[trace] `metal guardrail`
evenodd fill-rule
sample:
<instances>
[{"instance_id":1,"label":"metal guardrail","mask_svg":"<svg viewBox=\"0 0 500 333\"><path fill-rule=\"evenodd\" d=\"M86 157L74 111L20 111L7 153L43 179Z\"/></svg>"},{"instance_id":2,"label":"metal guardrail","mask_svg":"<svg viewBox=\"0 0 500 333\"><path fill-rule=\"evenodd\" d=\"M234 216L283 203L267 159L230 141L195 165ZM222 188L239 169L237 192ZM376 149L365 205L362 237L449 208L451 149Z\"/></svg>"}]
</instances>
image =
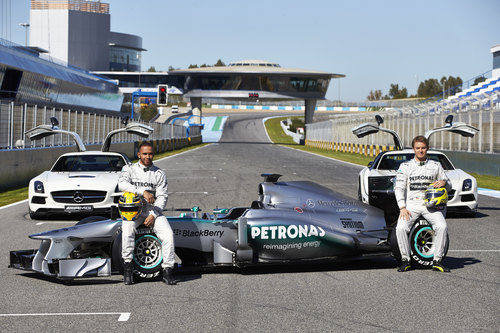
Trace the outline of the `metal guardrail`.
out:
<instances>
[{"instance_id":1,"label":"metal guardrail","mask_svg":"<svg viewBox=\"0 0 500 333\"><path fill-rule=\"evenodd\" d=\"M120 116L113 116L83 111L24 104L17 104L13 102L0 102L0 149L13 149L64 146L73 144L73 140L67 135L61 134L35 141L30 141L24 134L27 130L42 124L48 124L51 116L59 119L60 128L78 133L85 144L102 144L108 132L123 127ZM184 126L161 124L136 121L154 127L154 133L147 139L154 140L160 140L164 139L194 137L201 135L201 129L196 125L187 132ZM135 141L136 137L126 133L119 133L113 138L112 143Z\"/></svg>"}]
</instances>

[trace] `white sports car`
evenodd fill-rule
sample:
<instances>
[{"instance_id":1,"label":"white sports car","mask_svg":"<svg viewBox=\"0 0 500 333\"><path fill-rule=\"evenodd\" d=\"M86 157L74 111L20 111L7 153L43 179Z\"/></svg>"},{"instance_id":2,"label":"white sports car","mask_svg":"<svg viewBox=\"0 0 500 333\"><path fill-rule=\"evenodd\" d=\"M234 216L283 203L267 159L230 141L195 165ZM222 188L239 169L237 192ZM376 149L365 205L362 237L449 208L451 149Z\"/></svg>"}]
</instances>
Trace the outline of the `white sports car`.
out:
<instances>
[{"instance_id":1,"label":"white sports car","mask_svg":"<svg viewBox=\"0 0 500 333\"><path fill-rule=\"evenodd\" d=\"M52 127L48 125L40 125L27 132L31 140L37 140L58 133L63 133L71 135L77 144L78 152L68 153L61 155L49 171L45 171L31 180L29 184L29 216L34 219L43 217L49 213L77 213L112 214L116 208L120 194L118 190L118 180L123 166L130 163L128 157L121 153L109 151L112 136L121 132L125 132L146 137L152 132L153 128L141 124L133 123L127 124L125 128L120 129L110 132L105 140L101 151L86 151L85 147L77 133L60 130L57 126L57 121L54 117Z\"/></svg>"},{"instance_id":2,"label":"white sports car","mask_svg":"<svg viewBox=\"0 0 500 333\"><path fill-rule=\"evenodd\" d=\"M397 134L393 131L378 126L384 121L377 116L377 124L363 124L353 129L354 134L361 137L381 131L389 133L393 136L397 150L380 152L370 164L360 171L358 182L358 196L361 201L382 209L394 219L398 212L393 189L396 173L402 163L415 157L412 149L402 149L403 145ZM428 158L440 162L451 182L452 188L448 194L447 212L452 213L464 213L472 216L476 213L478 204L477 183L475 178L460 169L456 169L446 155L440 151L428 150ZM448 131L468 137L472 137L477 131L474 127L461 123L452 123L452 116L446 120L448 125L428 131L424 136L428 138L437 131Z\"/></svg>"}]
</instances>

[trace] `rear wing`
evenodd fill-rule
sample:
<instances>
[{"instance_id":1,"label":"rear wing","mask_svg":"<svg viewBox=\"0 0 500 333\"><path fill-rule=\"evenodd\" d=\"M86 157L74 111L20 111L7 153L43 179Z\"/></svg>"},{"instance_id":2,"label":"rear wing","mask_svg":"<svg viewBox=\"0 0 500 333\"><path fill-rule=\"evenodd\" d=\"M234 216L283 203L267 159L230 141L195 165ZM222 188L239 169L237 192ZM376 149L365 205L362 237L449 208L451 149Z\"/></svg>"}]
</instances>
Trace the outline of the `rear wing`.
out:
<instances>
[{"instance_id":1,"label":"rear wing","mask_svg":"<svg viewBox=\"0 0 500 333\"><path fill-rule=\"evenodd\" d=\"M116 129L108 133L106 137L102 146L101 151L105 152L109 151L112 138L116 134L125 132L129 134L134 134L144 138L147 138L154 130L153 128L147 125L142 124L138 123L128 123L125 128Z\"/></svg>"},{"instance_id":2,"label":"rear wing","mask_svg":"<svg viewBox=\"0 0 500 333\"><path fill-rule=\"evenodd\" d=\"M381 115L376 115L375 118L377 123L365 123L355 127L352 130L353 134L357 136L358 138L362 138L368 135L377 133L380 131L385 132L391 134L393 138L394 144L397 150L401 150L404 146L402 141L398 134L394 131L389 129L380 127L383 122Z\"/></svg>"},{"instance_id":3,"label":"rear wing","mask_svg":"<svg viewBox=\"0 0 500 333\"><path fill-rule=\"evenodd\" d=\"M52 125L40 125L33 128L25 132L29 139L33 141L48 137L57 134L66 134L71 136L75 142L77 146L78 151L81 152L87 151L80 136L75 132L60 129L58 126L59 124L57 118L51 116L50 120Z\"/></svg>"}]
</instances>

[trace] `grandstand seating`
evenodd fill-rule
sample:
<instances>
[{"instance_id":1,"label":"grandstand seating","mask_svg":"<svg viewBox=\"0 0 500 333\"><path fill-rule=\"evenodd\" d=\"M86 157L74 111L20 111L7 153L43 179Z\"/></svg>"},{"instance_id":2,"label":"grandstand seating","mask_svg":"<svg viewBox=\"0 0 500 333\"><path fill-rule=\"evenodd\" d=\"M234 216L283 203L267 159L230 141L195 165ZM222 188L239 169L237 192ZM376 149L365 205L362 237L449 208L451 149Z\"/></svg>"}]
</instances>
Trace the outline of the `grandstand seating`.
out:
<instances>
[{"instance_id":1,"label":"grandstand seating","mask_svg":"<svg viewBox=\"0 0 500 333\"><path fill-rule=\"evenodd\" d=\"M445 99L441 99L434 101L420 104L414 107L406 107L402 110L414 113L427 112L431 114L435 113L439 109L446 113L458 111L467 107L478 108L489 108L491 102L494 106L500 103L500 77L495 77L486 80Z\"/></svg>"}]
</instances>

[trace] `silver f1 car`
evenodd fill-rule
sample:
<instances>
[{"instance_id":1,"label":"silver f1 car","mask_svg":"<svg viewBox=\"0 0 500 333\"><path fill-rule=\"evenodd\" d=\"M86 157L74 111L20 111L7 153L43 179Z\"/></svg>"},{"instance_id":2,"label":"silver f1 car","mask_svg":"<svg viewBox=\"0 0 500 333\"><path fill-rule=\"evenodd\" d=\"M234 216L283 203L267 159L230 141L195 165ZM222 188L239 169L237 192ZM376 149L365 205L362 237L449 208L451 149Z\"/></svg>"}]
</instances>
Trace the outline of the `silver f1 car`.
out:
<instances>
[{"instance_id":1,"label":"silver f1 car","mask_svg":"<svg viewBox=\"0 0 500 333\"><path fill-rule=\"evenodd\" d=\"M264 174L265 179L258 187L259 198L248 207L214 210L214 214L203 214L196 209L168 219L174 234L175 248L178 264L184 266L237 266L318 261L346 258L351 259L377 254L388 255L392 252L399 259L399 250L392 228L386 224L382 210L357 201L312 182L306 181L279 182L277 174ZM39 249L15 251L10 252L10 267L37 272L50 276L66 279L106 276L122 271L121 248L121 220L98 217L87 217L71 227L31 235L30 238L42 241ZM135 273L142 278L154 278L161 270L161 243L151 229L143 227L137 230L134 258ZM433 231L425 220L419 220L409 233L413 264L417 266L430 266L433 258Z\"/></svg>"}]
</instances>

